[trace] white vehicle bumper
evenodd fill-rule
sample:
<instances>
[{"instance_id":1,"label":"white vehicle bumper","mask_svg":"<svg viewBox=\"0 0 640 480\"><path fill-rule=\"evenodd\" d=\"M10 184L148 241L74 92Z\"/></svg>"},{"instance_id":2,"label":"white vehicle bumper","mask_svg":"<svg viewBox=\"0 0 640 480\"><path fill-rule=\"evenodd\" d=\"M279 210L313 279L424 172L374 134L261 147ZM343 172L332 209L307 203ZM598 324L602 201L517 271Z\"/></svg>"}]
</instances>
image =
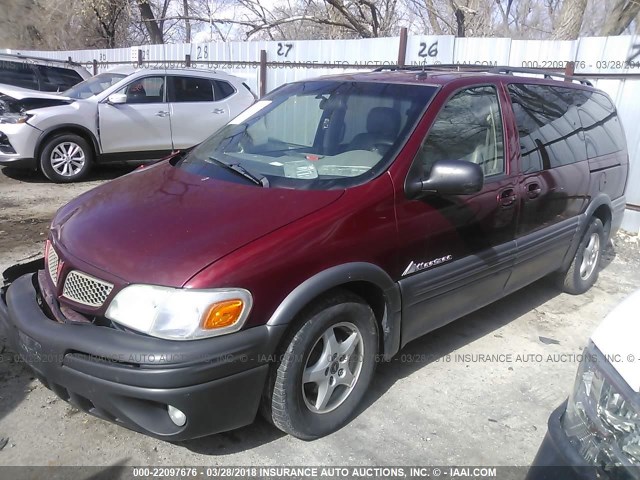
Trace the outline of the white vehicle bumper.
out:
<instances>
[{"instance_id":1,"label":"white vehicle bumper","mask_svg":"<svg viewBox=\"0 0 640 480\"><path fill-rule=\"evenodd\" d=\"M31 168L36 166L35 155L35 148L41 131L27 123L19 124L0 124L0 166L10 166Z\"/></svg>"}]
</instances>

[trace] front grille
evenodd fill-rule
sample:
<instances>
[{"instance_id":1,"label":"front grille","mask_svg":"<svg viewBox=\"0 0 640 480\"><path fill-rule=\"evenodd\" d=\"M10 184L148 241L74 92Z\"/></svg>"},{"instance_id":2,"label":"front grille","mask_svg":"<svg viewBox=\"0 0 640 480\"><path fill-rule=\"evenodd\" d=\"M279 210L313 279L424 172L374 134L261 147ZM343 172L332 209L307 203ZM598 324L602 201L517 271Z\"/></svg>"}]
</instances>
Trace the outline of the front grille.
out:
<instances>
[{"instance_id":1,"label":"front grille","mask_svg":"<svg viewBox=\"0 0 640 480\"><path fill-rule=\"evenodd\" d=\"M81 272L74 270L67 275L64 285L63 292L64 297L77 303L93 307L99 307L103 305L112 289L113 285Z\"/></svg>"},{"instance_id":2,"label":"front grille","mask_svg":"<svg viewBox=\"0 0 640 480\"><path fill-rule=\"evenodd\" d=\"M49 245L47 262L47 266L49 274L52 280L54 285L57 285L58 277L57 279L58 274L58 270L59 258L52 245Z\"/></svg>"}]
</instances>

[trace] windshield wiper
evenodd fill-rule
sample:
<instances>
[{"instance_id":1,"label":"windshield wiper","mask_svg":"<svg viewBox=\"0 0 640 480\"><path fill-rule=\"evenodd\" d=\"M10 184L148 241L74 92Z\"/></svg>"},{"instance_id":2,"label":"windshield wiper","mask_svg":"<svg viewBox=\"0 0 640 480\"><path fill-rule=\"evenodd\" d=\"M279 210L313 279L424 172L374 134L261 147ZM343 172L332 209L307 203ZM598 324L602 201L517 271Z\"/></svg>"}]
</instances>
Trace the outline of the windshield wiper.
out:
<instances>
[{"instance_id":1,"label":"windshield wiper","mask_svg":"<svg viewBox=\"0 0 640 480\"><path fill-rule=\"evenodd\" d=\"M238 174L251 181L257 185L267 188L269 187L269 182L266 176L250 172L243 167L238 163L228 163L212 156L210 156L209 159L219 165Z\"/></svg>"}]
</instances>

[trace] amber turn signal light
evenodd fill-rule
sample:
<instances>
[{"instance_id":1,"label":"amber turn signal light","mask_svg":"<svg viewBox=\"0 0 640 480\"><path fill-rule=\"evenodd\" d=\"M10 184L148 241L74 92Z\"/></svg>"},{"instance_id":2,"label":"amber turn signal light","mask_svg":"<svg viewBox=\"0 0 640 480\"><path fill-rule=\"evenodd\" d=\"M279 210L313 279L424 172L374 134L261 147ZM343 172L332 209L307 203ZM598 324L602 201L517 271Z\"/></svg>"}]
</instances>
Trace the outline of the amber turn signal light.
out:
<instances>
[{"instance_id":1,"label":"amber turn signal light","mask_svg":"<svg viewBox=\"0 0 640 480\"><path fill-rule=\"evenodd\" d=\"M239 299L234 299L218 302L212 305L211 305L203 320L202 329L209 330L226 327L230 326L237 322L241 315L244 307L243 301Z\"/></svg>"}]
</instances>

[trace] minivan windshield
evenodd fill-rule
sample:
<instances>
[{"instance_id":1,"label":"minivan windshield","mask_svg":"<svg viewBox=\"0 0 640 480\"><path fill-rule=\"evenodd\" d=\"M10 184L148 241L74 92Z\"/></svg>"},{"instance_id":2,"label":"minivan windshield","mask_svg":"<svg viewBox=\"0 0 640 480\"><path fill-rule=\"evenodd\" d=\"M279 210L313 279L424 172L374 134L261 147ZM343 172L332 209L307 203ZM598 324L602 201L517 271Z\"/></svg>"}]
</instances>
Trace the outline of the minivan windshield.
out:
<instances>
[{"instance_id":1,"label":"minivan windshield","mask_svg":"<svg viewBox=\"0 0 640 480\"><path fill-rule=\"evenodd\" d=\"M344 188L365 182L383 172L413 129L437 88L430 86L386 83L319 80L289 84L278 89L246 110L178 162L176 166L202 176L215 176L223 167L241 167L240 181L252 181L246 172L258 179L268 179L262 186L308 189Z\"/></svg>"},{"instance_id":2,"label":"minivan windshield","mask_svg":"<svg viewBox=\"0 0 640 480\"><path fill-rule=\"evenodd\" d=\"M112 73L106 72L97 75L75 85L62 93L62 95L68 97L76 99L85 99L101 93L108 88L126 77L128 75L121 73Z\"/></svg>"}]
</instances>

